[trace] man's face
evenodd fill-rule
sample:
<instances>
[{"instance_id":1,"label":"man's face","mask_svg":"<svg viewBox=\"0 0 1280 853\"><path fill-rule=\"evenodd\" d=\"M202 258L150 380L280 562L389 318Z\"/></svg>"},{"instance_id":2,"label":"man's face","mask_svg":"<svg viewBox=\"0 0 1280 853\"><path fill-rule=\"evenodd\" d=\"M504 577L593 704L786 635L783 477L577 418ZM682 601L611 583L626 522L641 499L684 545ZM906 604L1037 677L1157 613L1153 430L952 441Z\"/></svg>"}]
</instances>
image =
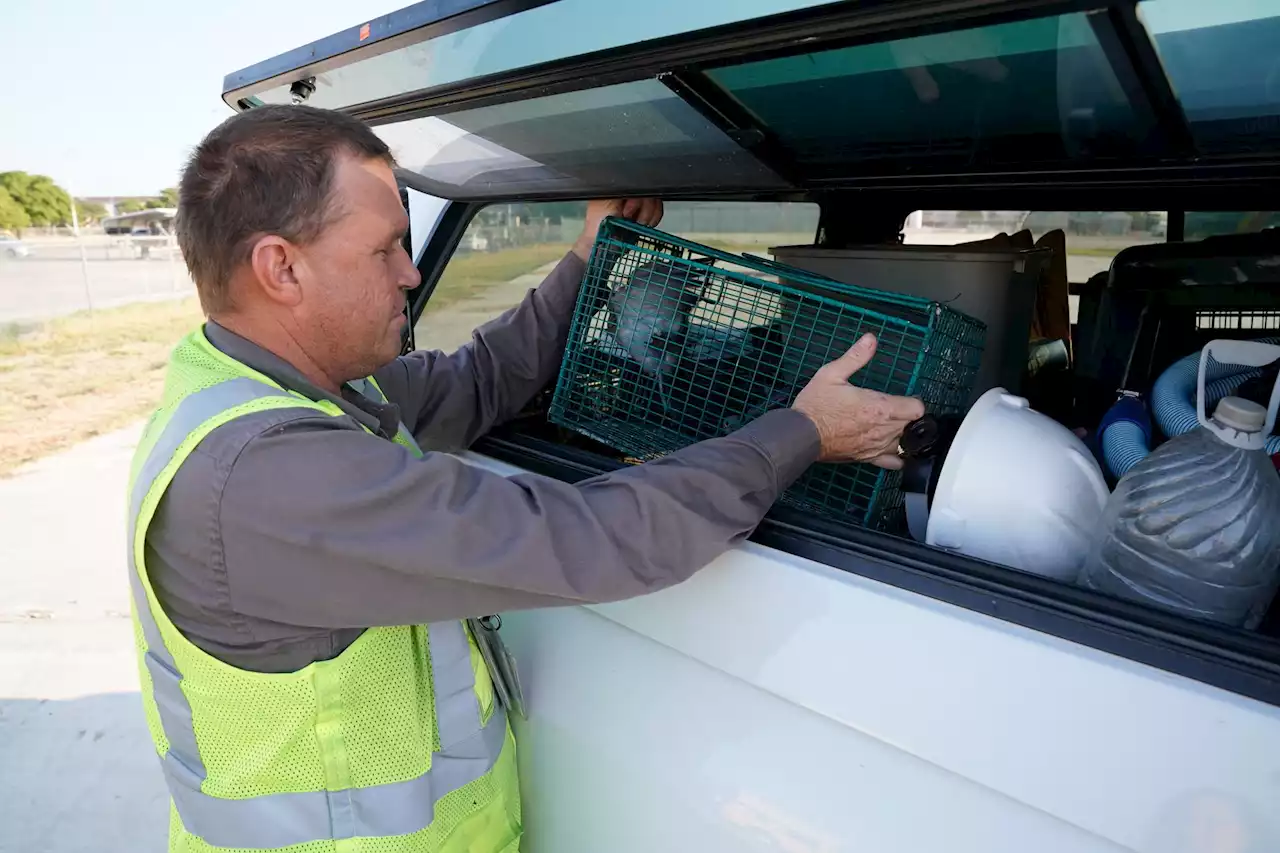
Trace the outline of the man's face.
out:
<instances>
[{"instance_id":1,"label":"man's face","mask_svg":"<svg viewBox=\"0 0 1280 853\"><path fill-rule=\"evenodd\" d=\"M406 292L419 284L420 276L401 243L410 222L401 204L392 170L383 162L342 155L335 166L332 202L336 216L315 241L302 248L299 281L304 300L297 306L297 318L304 328L316 330L321 339L311 343L324 349L331 368L341 372L343 381L364 377L394 359L400 353L406 322L404 312Z\"/></svg>"}]
</instances>

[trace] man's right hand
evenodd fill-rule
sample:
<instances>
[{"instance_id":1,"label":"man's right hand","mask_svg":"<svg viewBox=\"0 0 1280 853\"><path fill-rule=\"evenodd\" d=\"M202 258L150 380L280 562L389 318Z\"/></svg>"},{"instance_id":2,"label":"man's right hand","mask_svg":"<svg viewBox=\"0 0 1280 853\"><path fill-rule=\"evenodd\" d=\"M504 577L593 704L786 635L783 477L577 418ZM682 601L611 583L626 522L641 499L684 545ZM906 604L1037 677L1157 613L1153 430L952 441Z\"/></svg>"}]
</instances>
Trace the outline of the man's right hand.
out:
<instances>
[{"instance_id":1,"label":"man's right hand","mask_svg":"<svg viewBox=\"0 0 1280 853\"><path fill-rule=\"evenodd\" d=\"M819 369L809 383L797 396L792 407L809 417L817 428L821 442L820 461L832 462L851 461L869 462L883 468L896 469L903 467L897 452L899 440L906 425L924 415L923 403L916 398L895 396L857 387L848 382L851 376L870 362L875 353L877 344L874 335L867 333L845 355Z\"/></svg>"},{"instance_id":2,"label":"man's right hand","mask_svg":"<svg viewBox=\"0 0 1280 853\"><path fill-rule=\"evenodd\" d=\"M601 224L606 216L615 216L630 220L648 227L657 227L663 217L664 207L661 199L649 198L626 198L624 199L601 199L588 202L583 230L571 250L584 262L588 261Z\"/></svg>"}]
</instances>

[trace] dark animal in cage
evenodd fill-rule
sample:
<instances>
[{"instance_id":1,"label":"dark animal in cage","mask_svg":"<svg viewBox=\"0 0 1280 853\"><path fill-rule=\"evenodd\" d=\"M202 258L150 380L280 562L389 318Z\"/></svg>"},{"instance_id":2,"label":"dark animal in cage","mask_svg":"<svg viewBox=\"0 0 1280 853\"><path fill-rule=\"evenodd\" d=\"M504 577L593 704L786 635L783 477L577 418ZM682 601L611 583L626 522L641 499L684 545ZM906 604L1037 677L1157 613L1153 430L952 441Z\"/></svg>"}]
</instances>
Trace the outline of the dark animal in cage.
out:
<instances>
[{"instance_id":1,"label":"dark animal in cage","mask_svg":"<svg viewBox=\"0 0 1280 853\"><path fill-rule=\"evenodd\" d=\"M608 298L609 315L606 326L607 333L643 371L653 377L665 406L671 409L671 401L666 382L675 370L686 342L691 311L701 298L703 281L685 276L669 263L656 260L637 268L627 281L616 286Z\"/></svg>"}]
</instances>

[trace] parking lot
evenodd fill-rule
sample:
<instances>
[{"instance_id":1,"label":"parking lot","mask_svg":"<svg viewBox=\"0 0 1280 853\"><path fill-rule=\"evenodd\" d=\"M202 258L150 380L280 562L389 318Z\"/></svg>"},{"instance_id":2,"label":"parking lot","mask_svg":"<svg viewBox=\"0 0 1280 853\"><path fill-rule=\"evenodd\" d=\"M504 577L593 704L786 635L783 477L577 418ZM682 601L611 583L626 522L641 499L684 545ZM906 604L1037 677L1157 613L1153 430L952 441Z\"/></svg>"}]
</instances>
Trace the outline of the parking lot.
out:
<instances>
[{"instance_id":1,"label":"parking lot","mask_svg":"<svg viewBox=\"0 0 1280 853\"><path fill-rule=\"evenodd\" d=\"M140 301L172 298L194 294L194 288L179 254L163 246L152 248L148 259L139 258L126 240L97 235L83 237L85 262L81 260L80 248L72 237L28 238L24 241L31 249L30 256L13 259L0 256L0 323L20 323L71 313L89 308L107 308Z\"/></svg>"}]
</instances>

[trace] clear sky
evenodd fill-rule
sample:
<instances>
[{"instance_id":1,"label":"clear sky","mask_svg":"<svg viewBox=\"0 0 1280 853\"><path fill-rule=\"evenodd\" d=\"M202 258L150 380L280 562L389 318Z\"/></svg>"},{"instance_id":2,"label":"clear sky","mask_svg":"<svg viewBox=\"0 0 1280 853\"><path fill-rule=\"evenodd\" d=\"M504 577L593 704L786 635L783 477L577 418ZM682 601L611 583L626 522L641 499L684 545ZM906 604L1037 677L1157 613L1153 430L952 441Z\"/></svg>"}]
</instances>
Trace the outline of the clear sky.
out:
<instances>
[{"instance_id":1,"label":"clear sky","mask_svg":"<svg viewBox=\"0 0 1280 853\"><path fill-rule=\"evenodd\" d=\"M174 184L188 150L213 126L232 113L220 100L222 79L230 72L410 4L410 0L220 0L214 2L134 0L125 4L103 0L4 3L0 26L0 171L19 170L49 175L79 196L152 194Z\"/></svg>"}]
</instances>

